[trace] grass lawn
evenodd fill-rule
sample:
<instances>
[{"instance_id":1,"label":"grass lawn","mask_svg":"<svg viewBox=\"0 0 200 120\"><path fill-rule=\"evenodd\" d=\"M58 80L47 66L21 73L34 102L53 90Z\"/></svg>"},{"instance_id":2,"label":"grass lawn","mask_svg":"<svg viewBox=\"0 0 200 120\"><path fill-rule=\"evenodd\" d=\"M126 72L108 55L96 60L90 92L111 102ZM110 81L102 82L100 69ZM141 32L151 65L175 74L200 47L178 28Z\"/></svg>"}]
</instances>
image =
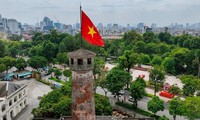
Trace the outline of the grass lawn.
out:
<instances>
[{"instance_id":1,"label":"grass lawn","mask_svg":"<svg viewBox=\"0 0 200 120\"><path fill-rule=\"evenodd\" d=\"M59 83L64 84L65 82L59 79L53 77L49 78L49 79Z\"/></svg>"}]
</instances>

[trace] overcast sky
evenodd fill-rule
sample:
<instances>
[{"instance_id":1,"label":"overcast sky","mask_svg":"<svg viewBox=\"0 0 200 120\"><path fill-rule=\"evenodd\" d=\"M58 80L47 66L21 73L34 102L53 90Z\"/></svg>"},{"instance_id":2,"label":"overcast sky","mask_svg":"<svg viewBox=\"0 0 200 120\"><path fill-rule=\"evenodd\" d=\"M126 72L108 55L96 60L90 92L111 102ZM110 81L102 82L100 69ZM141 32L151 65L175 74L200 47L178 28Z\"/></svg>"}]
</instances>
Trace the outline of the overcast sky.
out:
<instances>
[{"instance_id":1,"label":"overcast sky","mask_svg":"<svg viewBox=\"0 0 200 120\"><path fill-rule=\"evenodd\" d=\"M104 24L111 23L118 23L122 25L130 24L134 25L140 22L144 22L147 25L151 25L151 23L155 23L160 26L166 26L172 23L172 22L176 22L184 24L188 22L189 23L195 23L200 22L200 0L0 0L0 13L3 17L10 18L14 18L23 23L33 24L37 22L37 18L40 22L44 16L47 16L56 22L56 18L62 23L69 24L73 24L79 21L79 11L80 1L82 4L82 8L95 24L100 23L100 22Z\"/></svg>"}]
</instances>

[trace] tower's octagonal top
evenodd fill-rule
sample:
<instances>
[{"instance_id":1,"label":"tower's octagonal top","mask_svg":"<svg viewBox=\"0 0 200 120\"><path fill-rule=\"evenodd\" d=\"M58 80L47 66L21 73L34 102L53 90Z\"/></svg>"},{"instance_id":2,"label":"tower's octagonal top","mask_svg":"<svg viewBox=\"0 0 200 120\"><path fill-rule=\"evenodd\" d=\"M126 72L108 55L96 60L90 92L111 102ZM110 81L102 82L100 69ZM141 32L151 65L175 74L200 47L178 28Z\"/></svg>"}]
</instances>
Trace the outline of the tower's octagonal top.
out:
<instances>
[{"instance_id":1,"label":"tower's octagonal top","mask_svg":"<svg viewBox=\"0 0 200 120\"><path fill-rule=\"evenodd\" d=\"M94 58L96 55L96 53L86 50L86 49L81 48L77 50L72 52L68 53L68 57L71 58L81 59L88 58Z\"/></svg>"}]
</instances>

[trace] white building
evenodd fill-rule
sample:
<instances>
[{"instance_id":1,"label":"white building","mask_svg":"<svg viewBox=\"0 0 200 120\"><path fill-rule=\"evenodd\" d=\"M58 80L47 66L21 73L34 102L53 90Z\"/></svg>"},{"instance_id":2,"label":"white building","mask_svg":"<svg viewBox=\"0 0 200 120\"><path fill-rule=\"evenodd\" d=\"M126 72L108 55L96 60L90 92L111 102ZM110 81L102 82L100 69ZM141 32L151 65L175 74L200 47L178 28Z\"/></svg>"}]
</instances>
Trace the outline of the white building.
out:
<instances>
[{"instance_id":1,"label":"white building","mask_svg":"<svg viewBox=\"0 0 200 120\"><path fill-rule=\"evenodd\" d=\"M1 16L1 13L0 16L0 33L3 33L5 29L4 30L3 24L3 20Z\"/></svg>"},{"instance_id":2,"label":"white building","mask_svg":"<svg viewBox=\"0 0 200 120\"><path fill-rule=\"evenodd\" d=\"M0 83L0 120L11 120L19 113L28 105L27 96L27 85L21 84L16 84L11 82L7 82L5 83Z\"/></svg>"},{"instance_id":3,"label":"white building","mask_svg":"<svg viewBox=\"0 0 200 120\"><path fill-rule=\"evenodd\" d=\"M18 24L17 20L13 19L8 19L7 22L7 26L9 31L13 34L20 34L19 22Z\"/></svg>"}]
</instances>

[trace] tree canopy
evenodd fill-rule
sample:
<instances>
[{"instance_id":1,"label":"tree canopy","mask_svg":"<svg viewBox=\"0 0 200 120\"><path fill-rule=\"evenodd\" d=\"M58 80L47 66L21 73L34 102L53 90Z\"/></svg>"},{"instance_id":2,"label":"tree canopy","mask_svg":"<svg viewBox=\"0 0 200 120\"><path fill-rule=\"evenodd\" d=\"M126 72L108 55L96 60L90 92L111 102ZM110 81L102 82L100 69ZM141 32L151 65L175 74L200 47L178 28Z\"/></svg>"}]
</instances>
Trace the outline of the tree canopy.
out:
<instances>
[{"instance_id":1,"label":"tree canopy","mask_svg":"<svg viewBox=\"0 0 200 120\"><path fill-rule=\"evenodd\" d=\"M127 72L117 68L113 68L108 74L106 78L107 83L107 87L110 92L119 97L118 98L119 100L120 90L122 90L123 89L126 84L126 83L130 83L131 77L130 73Z\"/></svg>"},{"instance_id":2,"label":"tree canopy","mask_svg":"<svg viewBox=\"0 0 200 120\"><path fill-rule=\"evenodd\" d=\"M153 99L149 101L147 106L149 111L153 112L154 114L154 115L159 111L163 111L164 110L164 106L163 103L165 102L158 97L156 96L152 98Z\"/></svg>"}]
</instances>

